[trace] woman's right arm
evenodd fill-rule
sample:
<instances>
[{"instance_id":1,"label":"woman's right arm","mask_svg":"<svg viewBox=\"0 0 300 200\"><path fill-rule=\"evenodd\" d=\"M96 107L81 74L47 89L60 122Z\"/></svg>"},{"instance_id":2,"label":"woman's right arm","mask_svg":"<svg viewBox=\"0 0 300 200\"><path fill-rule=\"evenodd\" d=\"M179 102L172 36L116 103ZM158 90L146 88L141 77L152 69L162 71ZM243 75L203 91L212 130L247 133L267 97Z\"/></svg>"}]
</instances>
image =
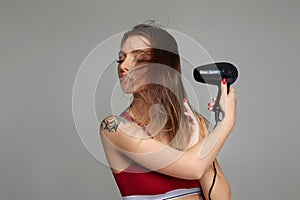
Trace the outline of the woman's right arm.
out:
<instances>
[{"instance_id":1,"label":"woman's right arm","mask_svg":"<svg viewBox=\"0 0 300 200\"><path fill-rule=\"evenodd\" d=\"M133 123L124 121L118 117L112 116L105 119L101 124L102 140L104 139L108 141L120 152L141 165L152 170L175 177L186 179L200 179L202 176L212 164L231 131L235 123L235 93L233 88L231 86L229 95L225 92L227 91L226 85L222 85L222 92L220 101L220 105L225 115L224 115L223 119L212 132L187 151L179 151L169 146L148 137L147 136L142 128Z\"/></svg>"}]
</instances>

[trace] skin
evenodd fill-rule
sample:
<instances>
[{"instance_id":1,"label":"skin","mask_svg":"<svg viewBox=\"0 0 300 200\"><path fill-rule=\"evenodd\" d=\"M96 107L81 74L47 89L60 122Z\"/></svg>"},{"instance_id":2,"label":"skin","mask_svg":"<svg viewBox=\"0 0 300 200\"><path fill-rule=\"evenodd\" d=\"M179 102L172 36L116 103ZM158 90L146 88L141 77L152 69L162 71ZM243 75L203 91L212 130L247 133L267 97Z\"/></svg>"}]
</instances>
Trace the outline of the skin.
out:
<instances>
[{"instance_id":1,"label":"skin","mask_svg":"<svg viewBox=\"0 0 300 200\"><path fill-rule=\"evenodd\" d=\"M216 165L217 174L215 182L213 189L214 192L211 193L211 198L217 200L222 199L230 199L231 193L231 189L229 184L226 179L222 170L217 160L215 160L215 167ZM209 199L208 196L209 191L211 186L214 174L214 170L212 165L204 174L199 180L204 195L206 199ZM191 122L191 128L195 133L199 132L199 125L197 122L196 117L191 113L193 113L186 100L185 99L184 104L186 111L184 114L189 117L189 118ZM212 111L214 105L216 100L216 96L208 105L208 110ZM205 134L206 136L209 132L206 123L203 123L203 124L205 128ZM200 138L196 138L196 143L198 140Z\"/></svg>"},{"instance_id":2,"label":"skin","mask_svg":"<svg viewBox=\"0 0 300 200\"><path fill-rule=\"evenodd\" d=\"M132 137L126 130L134 130L134 135L145 135L144 130L136 124L125 122L113 116L107 117L101 125L102 129L101 133L102 141L112 170L115 174L124 170L131 164L132 160L152 170L172 176L185 179L199 180L206 199L208 199L207 195L212 182L214 173L211 162L215 161L217 172L216 181L211 195L211 199L218 200L230 199L230 187L223 173L219 164L216 160L216 157L231 131L235 123L236 98L234 89L231 87L228 96L227 93L226 83L221 86L221 93L220 106L224 115L223 119L215 129L209 134L206 126L206 136L204 140L199 141L199 129L197 121L186 101L185 100L184 105L186 110L185 115L190 119L191 125L191 129L195 136L190 148L185 152L178 151L168 146L169 139L163 131L160 132L153 137L144 139ZM140 67L135 64L134 55L129 52L135 50L149 48L149 43L145 38L137 36L131 36L125 42L121 50L121 53L119 58L122 62L118 65L118 76L121 79L135 67ZM149 123L145 117L151 106L146 104L143 98L137 92L133 92L134 99L131 106L130 114L136 121ZM203 158L199 159L199 153L205 142L211 140L216 134L219 138L207 156ZM198 195L192 195L180 199L185 200L189 200L203 199ZM158 158L165 158L167 165L161 166L163 164L152 162ZM213 100L209 105L208 109L211 110L216 100ZM169 158L177 158L172 160Z\"/></svg>"}]
</instances>

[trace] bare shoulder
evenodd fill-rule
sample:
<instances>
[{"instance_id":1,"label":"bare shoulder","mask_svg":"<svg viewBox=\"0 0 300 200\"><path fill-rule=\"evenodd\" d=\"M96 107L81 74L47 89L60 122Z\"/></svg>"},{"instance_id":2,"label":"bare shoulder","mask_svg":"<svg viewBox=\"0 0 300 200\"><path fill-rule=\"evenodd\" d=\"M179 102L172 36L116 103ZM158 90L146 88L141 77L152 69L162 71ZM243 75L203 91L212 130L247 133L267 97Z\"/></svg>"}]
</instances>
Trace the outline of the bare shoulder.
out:
<instances>
[{"instance_id":1,"label":"bare shoulder","mask_svg":"<svg viewBox=\"0 0 300 200\"><path fill-rule=\"evenodd\" d=\"M118 116L112 115L104 118L100 124L100 134L102 142L103 143L104 143L106 148L108 149L108 147L111 148L113 147L114 149L120 145L121 144L125 142L124 139L123 132L125 131L122 131L128 122L123 118Z\"/></svg>"},{"instance_id":2,"label":"bare shoulder","mask_svg":"<svg viewBox=\"0 0 300 200\"><path fill-rule=\"evenodd\" d=\"M115 132L119 129L118 128L121 124L125 124L127 123L125 119L121 117L117 116L112 116L114 115L110 116L109 116L103 119L100 125L101 131L108 132Z\"/></svg>"},{"instance_id":3,"label":"bare shoulder","mask_svg":"<svg viewBox=\"0 0 300 200\"><path fill-rule=\"evenodd\" d=\"M120 132L120 126L127 124L126 120L124 118L117 116L109 116L104 118L100 124L101 141L105 150L105 152L111 168L113 172L118 172L122 171L126 168L127 168L130 163L130 162L127 157L123 155L122 150L122 149L119 144L122 143L127 143L123 141L122 142L122 137L119 136Z\"/></svg>"},{"instance_id":4,"label":"bare shoulder","mask_svg":"<svg viewBox=\"0 0 300 200\"><path fill-rule=\"evenodd\" d=\"M127 148L128 144L143 140L144 139L149 139L143 128L130 121L129 121L122 117L116 116L108 116L101 121L100 128L101 136L106 138L116 145L123 148Z\"/></svg>"}]
</instances>

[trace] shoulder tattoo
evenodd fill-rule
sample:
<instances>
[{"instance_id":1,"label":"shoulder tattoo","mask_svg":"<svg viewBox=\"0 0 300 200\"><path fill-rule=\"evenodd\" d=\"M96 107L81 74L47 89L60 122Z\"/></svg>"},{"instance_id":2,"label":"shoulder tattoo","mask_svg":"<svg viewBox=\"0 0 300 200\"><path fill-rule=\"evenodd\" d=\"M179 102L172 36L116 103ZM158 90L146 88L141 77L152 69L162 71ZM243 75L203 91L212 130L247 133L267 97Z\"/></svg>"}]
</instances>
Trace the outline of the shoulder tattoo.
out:
<instances>
[{"instance_id":1,"label":"shoulder tattoo","mask_svg":"<svg viewBox=\"0 0 300 200\"><path fill-rule=\"evenodd\" d=\"M123 122L125 125L126 121L122 118L117 116L111 116L113 117L109 117L105 119L101 122L101 129L104 130L108 130L110 132L116 132L120 123Z\"/></svg>"}]
</instances>

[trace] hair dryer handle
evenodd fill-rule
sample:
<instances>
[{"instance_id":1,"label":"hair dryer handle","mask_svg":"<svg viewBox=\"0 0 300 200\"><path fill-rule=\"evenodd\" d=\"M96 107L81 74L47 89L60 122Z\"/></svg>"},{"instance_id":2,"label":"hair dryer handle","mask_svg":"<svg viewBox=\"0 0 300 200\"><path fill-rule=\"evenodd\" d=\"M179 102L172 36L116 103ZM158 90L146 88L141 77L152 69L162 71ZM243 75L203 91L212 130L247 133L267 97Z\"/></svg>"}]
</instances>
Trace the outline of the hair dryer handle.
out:
<instances>
[{"instance_id":1,"label":"hair dryer handle","mask_svg":"<svg viewBox=\"0 0 300 200\"><path fill-rule=\"evenodd\" d=\"M218 85L218 92L214 107L213 106L213 110L215 113L215 120L216 122L221 121L220 116L221 109L220 106L221 89L221 85ZM230 85L227 81L227 94L229 93Z\"/></svg>"}]
</instances>

